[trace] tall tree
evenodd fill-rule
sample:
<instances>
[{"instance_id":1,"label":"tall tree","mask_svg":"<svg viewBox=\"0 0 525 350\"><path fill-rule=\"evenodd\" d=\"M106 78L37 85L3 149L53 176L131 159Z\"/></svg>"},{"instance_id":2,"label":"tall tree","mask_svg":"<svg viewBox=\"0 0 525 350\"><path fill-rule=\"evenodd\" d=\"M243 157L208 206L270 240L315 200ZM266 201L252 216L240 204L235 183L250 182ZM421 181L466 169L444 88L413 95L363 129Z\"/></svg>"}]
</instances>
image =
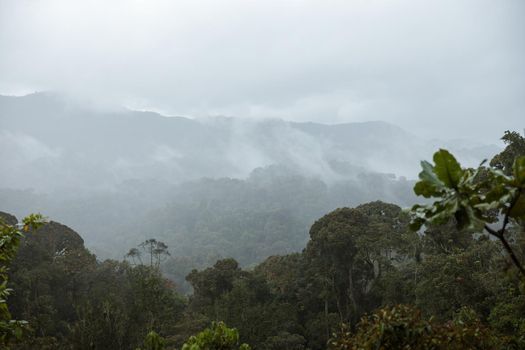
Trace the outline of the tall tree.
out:
<instances>
[{"instance_id":1,"label":"tall tree","mask_svg":"<svg viewBox=\"0 0 525 350\"><path fill-rule=\"evenodd\" d=\"M380 298L375 292L374 286L391 267L393 260L401 257L399 244L402 240L402 236L407 230L408 218L398 206L379 202L372 202L352 209L346 208L336 210L317 221L311 228L310 233L311 238L305 251L311 265L317 269L319 274L326 276L325 283L326 292L333 296L342 321L356 322L362 313L379 305Z\"/></svg>"},{"instance_id":2,"label":"tall tree","mask_svg":"<svg viewBox=\"0 0 525 350\"><path fill-rule=\"evenodd\" d=\"M412 209L412 218L411 227L416 231L424 225L441 224L445 223L453 217L459 229L466 229L478 231L484 230L501 242L505 251L525 279L525 269L520 259L514 251L509 240L507 227L511 223L518 223L525 218L525 156L514 159L510 175L505 175L501 170L488 167L481 166L476 169L462 168L453 155L442 149L434 154L434 166L427 161L422 162L422 171L419 175L420 180L414 187L416 194L429 198L438 198L433 204L425 205L415 205ZM501 217L500 228L494 228L493 224L497 223Z\"/></svg>"},{"instance_id":3,"label":"tall tree","mask_svg":"<svg viewBox=\"0 0 525 350\"><path fill-rule=\"evenodd\" d=\"M16 254L22 237L23 237L22 230L26 232L32 229L36 229L43 224L44 218L39 214L32 214L22 220L21 231L18 227L15 218L4 213L0 213L0 345L6 346L14 338L21 338L22 334L27 322L23 321L12 320L7 303L7 299L12 290L7 285L9 277L8 273L10 265Z\"/></svg>"},{"instance_id":4,"label":"tall tree","mask_svg":"<svg viewBox=\"0 0 525 350\"><path fill-rule=\"evenodd\" d=\"M505 131L504 135L501 139L503 140L506 145L505 149L500 153L493 157L490 162L490 166L501 170L507 175L511 175L513 165L516 159L520 157L525 156L525 138L517 132L513 131Z\"/></svg>"}]
</instances>

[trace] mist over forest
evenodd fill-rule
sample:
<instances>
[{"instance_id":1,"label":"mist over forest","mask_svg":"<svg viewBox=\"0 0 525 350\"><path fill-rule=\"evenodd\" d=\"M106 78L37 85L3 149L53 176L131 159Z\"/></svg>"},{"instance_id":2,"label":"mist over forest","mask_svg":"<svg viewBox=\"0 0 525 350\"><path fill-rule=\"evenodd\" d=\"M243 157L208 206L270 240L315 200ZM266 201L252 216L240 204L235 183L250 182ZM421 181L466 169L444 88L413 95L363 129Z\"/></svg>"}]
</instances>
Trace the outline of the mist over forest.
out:
<instances>
[{"instance_id":1,"label":"mist over forest","mask_svg":"<svg viewBox=\"0 0 525 350\"><path fill-rule=\"evenodd\" d=\"M340 0L275 0L255 1L233 0L0 0L0 350L520 350L525 348L525 5L522 0Z\"/></svg>"},{"instance_id":2,"label":"mist over forest","mask_svg":"<svg viewBox=\"0 0 525 350\"><path fill-rule=\"evenodd\" d=\"M498 152L499 148L493 144L471 144L463 140L425 140L392 124L380 122L333 124L289 122L277 119L245 120L241 118L216 117L205 120L163 116L156 113L123 110L106 112L85 106L54 93L36 93L20 97L0 96L1 144L0 162L9 170L1 173L0 202L3 210L21 217L31 212L41 212L71 227L83 235L87 246L101 257L121 258L132 247L150 237L156 237L168 243L173 258L199 258L234 257L244 265L256 264L271 255L302 251L308 238L308 229L318 217L339 207L350 207L375 200L381 200L408 207L416 201L412 188L420 159L428 159L436 148L443 147L452 150L464 164L474 166ZM254 219L262 221L246 232Z\"/></svg>"}]
</instances>

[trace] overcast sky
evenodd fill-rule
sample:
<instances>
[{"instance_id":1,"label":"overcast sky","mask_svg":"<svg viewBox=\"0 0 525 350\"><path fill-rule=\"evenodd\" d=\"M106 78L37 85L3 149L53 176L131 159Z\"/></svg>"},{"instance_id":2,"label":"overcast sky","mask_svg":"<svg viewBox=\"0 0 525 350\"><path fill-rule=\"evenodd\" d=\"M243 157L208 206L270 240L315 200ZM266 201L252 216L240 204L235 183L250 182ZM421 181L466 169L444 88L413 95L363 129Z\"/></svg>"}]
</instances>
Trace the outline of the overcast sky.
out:
<instances>
[{"instance_id":1,"label":"overcast sky","mask_svg":"<svg viewBox=\"0 0 525 350\"><path fill-rule=\"evenodd\" d=\"M380 120L391 122L423 135L444 138L465 137L493 142L507 129L522 130L525 126L525 0L494 0L332 1L238 0L134 0L56 0L0 0L0 94L21 94L32 91L55 90L105 106L123 105L139 109L152 109L169 114L193 117L223 115L251 118L269 117L300 121L316 121L328 123Z\"/></svg>"}]
</instances>

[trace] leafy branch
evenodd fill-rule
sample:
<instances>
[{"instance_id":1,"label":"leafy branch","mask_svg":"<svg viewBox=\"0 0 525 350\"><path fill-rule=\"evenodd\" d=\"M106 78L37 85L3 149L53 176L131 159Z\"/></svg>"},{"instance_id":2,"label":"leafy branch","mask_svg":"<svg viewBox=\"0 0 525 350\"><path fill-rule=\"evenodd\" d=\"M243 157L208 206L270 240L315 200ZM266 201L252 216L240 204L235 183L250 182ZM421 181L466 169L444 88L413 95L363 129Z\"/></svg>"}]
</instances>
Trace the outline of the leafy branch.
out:
<instances>
[{"instance_id":1,"label":"leafy branch","mask_svg":"<svg viewBox=\"0 0 525 350\"><path fill-rule=\"evenodd\" d=\"M419 175L419 179L414 188L415 193L426 198L438 198L432 205L413 205L411 212L412 217L411 224L412 230L419 230L423 225L432 224L443 224L454 216L458 229L481 232L482 230L499 239L514 264L525 279L525 269L513 250L506 236L508 224L512 220L517 221L525 219L525 157L520 157L515 159L510 175L506 175L502 170L483 166L483 162L477 169L467 168L462 168L453 155L446 150L441 149L433 155L434 165L426 161L421 162L423 169ZM488 225L497 222L503 217L501 228L497 230Z\"/></svg>"},{"instance_id":2,"label":"leafy branch","mask_svg":"<svg viewBox=\"0 0 525 350\"><path fill-rule=\"evenodd\" d=\"M45 220L43 216L39 214L32 214L23 219L21 225L10 225L0 218L0 346L5 345L13 338L20 339L27 325L27 321L12 320L7 303L7 299L12 291L7 285L8 281L8 274L10 263L16 255L23 233L28 231L37 229L44 224Z\"/></svg>"}]
</instances>

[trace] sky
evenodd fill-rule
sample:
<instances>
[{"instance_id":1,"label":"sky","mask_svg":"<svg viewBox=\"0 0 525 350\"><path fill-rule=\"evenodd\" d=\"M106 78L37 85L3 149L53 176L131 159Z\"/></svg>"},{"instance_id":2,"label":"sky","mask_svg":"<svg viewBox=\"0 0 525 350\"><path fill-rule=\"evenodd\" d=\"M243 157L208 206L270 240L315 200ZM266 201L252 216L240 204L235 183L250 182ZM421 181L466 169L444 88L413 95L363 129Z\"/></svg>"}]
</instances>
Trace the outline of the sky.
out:
<instances>
[{"instance_id":1,"label":"sky","mask_svg":"<svg viewBox=\"0 0 525 350\"><path fill-rule=\"evenodd\" d=\"M333 123L384 120L424 136L443 139L465 138L493 143L508 129L523 130L525 124L525 0L415 0L411 1L351 0L341 1L257 0L0 0L0 94L18 95L36 91L54 91L106 108L121 106L189 117L232 116L243 118L280 118L288 120Z\"/></svg>"}]
</instances>

